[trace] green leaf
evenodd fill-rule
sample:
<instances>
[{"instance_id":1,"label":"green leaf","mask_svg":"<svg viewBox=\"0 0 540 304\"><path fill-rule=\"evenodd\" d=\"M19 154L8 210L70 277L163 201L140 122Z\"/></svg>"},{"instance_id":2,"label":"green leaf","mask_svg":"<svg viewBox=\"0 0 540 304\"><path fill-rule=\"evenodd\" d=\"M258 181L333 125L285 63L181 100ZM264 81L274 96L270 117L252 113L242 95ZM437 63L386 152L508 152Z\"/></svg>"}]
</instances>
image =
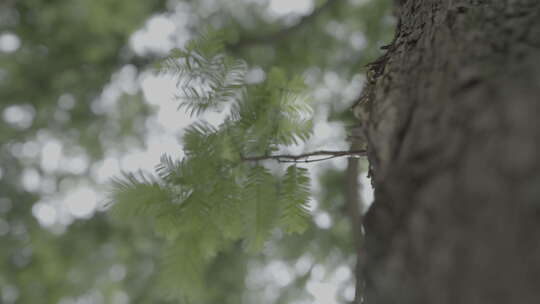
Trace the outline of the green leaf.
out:
<instances>
[{"instance_id":1,"label":"green leaf","mask_svg":"<svg viewBox=\"0 0 540 304\"><path fill-rule=\"evenodd\" d=\"M246 225L246 247L249 251L254 252L261 250L271 231L275 226L275 220L278 210L278 202L275 179L264 166L255 166L251 170L245 185L244 201L245 199L244 210L244 217Z\"/></svg>"},{"instance_id":2,"label":"green leaf","mask_svg":"<svg viewBox=\"0 0 540 304\"><path fill-rule=\"evenodd\" d=\"M299 168L295 165L293 165L288 167L283 183L281 198L283 208L280 220L280 225L289 233L302 233L309 227L311 215L308 208L308 204L310 199L310 180L308 170L304 168Z\"/></svg>"},{"instance_id":3,"label":"green leaf","mask_svg":"<svg viewBox=\"0 0 540 304\"><path fill-rule=\"evenodd\" d=\"M246 63L241 60L237 60L222 53L224 45L222 32L210 29L206 29L199 37L188 42L184 49L174 49L161 65L161 73L176 75L181 92L176 96L180 103L179 108L184 109L190 116L198 116L210 110L220 110L225 103L233 101L241 92L246 85L245 76L247 69Z\"/></svg>"},{"instance_id":4,"label":"green leaf","mask_svg":"<svg viewBox=\"0 0 540 304\"><path fill-rule=\"evenodd\" d=\"M115 203L112 208L112 214L118 217L128 217L146 215L151 214L156 215L159 204L170 201L170 194L168 190L161 185L155 180L142 174L124 173L123 175L112 180L111 185L111 189L109 194L110 200Z\"/></svg>"}]
</instances>

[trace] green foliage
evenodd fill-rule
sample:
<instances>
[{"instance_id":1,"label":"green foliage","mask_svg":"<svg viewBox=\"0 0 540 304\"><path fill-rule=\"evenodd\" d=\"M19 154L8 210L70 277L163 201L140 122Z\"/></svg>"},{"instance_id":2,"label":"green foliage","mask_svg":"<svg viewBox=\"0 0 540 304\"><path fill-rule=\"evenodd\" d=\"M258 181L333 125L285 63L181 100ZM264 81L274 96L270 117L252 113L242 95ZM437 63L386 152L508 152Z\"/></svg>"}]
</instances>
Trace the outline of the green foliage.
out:
<instances>
[{"instance_id":1,"label":"green foliage","mask_svg":"<svg viewBox=\"0 0 540 304\"><path fill-rule=\"evenodd\" d=\"M287 173L283 182L283 206L284 210L282 214L281 221L287 232L295 233L294 232L302 233L308 228L309 218L308 204L310 197L310 181L307 169L294 166L290 166L287 170Z\"/></svg>"},{"instance_id":2,"label":"green foliage","mask_svg":"<svg viewBox=\"0 0 540 304\"><path fill-rule=\"evenodd\" d=\"M119 204L115 211L120 216L130 217L133 216L138 216L151 212L158 216L159 211L154 208L158 205L156 202L163 201L169 201L170 197L169 193L155 181L149 178L145 177L142 173L138 175L125 173L122 178L115 178L112 182L113 186L116 190L112 199L118 202L137 202L133 203Z\"/></svg>"},{"instance_id":3,"label":"green foliage","mask_svg":"<svg viewBox=\"0 0 540 304\"><path fill-rule=\"evenodd\" d=\"M17 49L9 52L0 47L0 178L0 291L0 303L52 303L69 302L93 290L101 292L107 302L113 302L113 294L119 290L126 290L132 302L143 303L150 297L127 285L135 277L145 285L146 290L154 289L152 282L137 269L132 269L123 282L110 282L108 274L112 265L134 265L144 259L152 259L151 253L134 250L125 254L125 249L139 242L133 241L131 231L114 225L104 214L98 213L90 219L70 221L67 207L59 208L61 196L78 185L80 181L91 183L90 169L111 149L121 147L125 149L128 142L141 142L144 134L139 122L149 114L149 107L138 94L122 94L117 104L105 113L94 111L104 87L111 81L111 77L135 56L125 47L132 32L140 28L149 17L165 8L165 1L98 0L50 1L45 0L15 1L0 1L0 36L11 34L21 43ZM52 138L62 145L62 155L80 157L89 170L66 173L64 162L58 170L46 170L41 157L46 154L43 144ZM35 210L42 202L56 210L56 223L50 231L38 223ZM10 124L6 118L6 109L22 107L32 117L24 127ZM38 185L50 185L49 191L27 189L21 181L28 170L36 173ZM11 147L30 147L30 155ZM138 241L147 235L140 232ZM17 298L10 299L9 290Z\"/></svg>"},{"instance_id":4,"label":"green foliage","mask_svg":"<svg viewBox=\"0 0 540 304\"><path fill-rule=\"evenodd\" d=\"M172 74L176 76L182 92L177 97L181 102L178 108L184 108L191 115L199 115L208 110L214 110L226 102L237 97L238 89L243 87L246 69L246 65L243 61L234 59L223 54L223 32L209 29L199 35L198 39L190 41L183 49L174 49L166 60L158 66L161 72Z\"/></svg>"},{"instance_id":5,"label":"green foliage","mask_svg":"<svg viewBox=\"0 0 540 304\"><path fill-rule=\"evenodd\" d=\"M262 248L272 229L275 224L275 217L279 208L277 197L277 191L275 179L264 166L257 166L250 169L250 172L245 183L244 198L247 203L242 215L245 219L246 224L246 228L245 232L247 240L247 248L251 251L257 251Z\"/></svg>"},{"instance_id":6,"label":"green foliage","mask_svg":"<svg viewBox=\"0 0 540 304\"><path fill-rule=\"evenodd\" d=\"M272 233L262 254L254 255L247 251L252 243L253 205L245 197L248 178L258 164L270 167L267 163L241 162L242 157L268 154L295 140L301 142L310 135L310 112L300 93L305 89L299 80L295 86L289 75L306 75L311 90L330 89L331 94L315 94L314 107L330 105L330 114L337 117L355 97L334 82L326 83L326 76L338 75L340 82L356 82L365 65L381 53L379 46L390 42L393 26L387 16L392 0L344 1L314 1L315 10L304 18L296 13L275 17L264 1L231 0L227 1L36 0L22 1L7 0L0 2L0 140L0 289L1 303L106 303L127 302L160 304L180 302L166 298L161 285L180 299L205 297L191 303L269 303L267 289L249 285L249 275L278 260L292 267L307 256L313 258L310 268L318 264L332 270L350 260L353 253L341 191L341 171L335 171L321 187L331 193L316 196L318 212L328 212L333 220L330 229L310 225L304 233L282 237L282 233ZM224 124L216 126L199 121L201 128L190 128L192 153L182 160L163 158L154 178L137 174L120 178L119 197L124 206L116 206L113 218L97 210L91 218L66 218L70 207L62 202L62 195L75 189L82 182L94 185L97 172L106 158L118 158L151 135L145 122L152 111L148 97L119 85L127 74L140 86L145 78L149 63L163 55L159 45L136 46L134 32L156 26L155 20L173 20L177 28L173 40L208 25L226 26L226 36L219 31L207 31L207 39L198 39L182 50L202 62L190 61L191 66L215 70L191 81L199 96L212 96L206 108L203 99L189 91L177 90L182 109L202 117L208 111L222 111L229 114ZM88 157L87 171L66 174L63 161L60 169L52 172L44 167L43 146L50 138L60 142L66 155ZM284 197L288 174L280 175L277 168L271 168L277 198L271 210L271 229L295 230L286 222L289 200ZM304 285L312 278L309 270L279 290L279 298L272 303L313 302ZM31 125L21 127L8 122L6 109L17 105L32 115ZM41 226L34 209L43 203L57 211L55 226ZM246 86L243 75L249 66L267 71L266 82ZM29 190L23 181L28 172L38 172L41 190ZM19 49L5 52L4 34L13 34L20 40ZM275 111L278 101L307 108L297 112ZM221 75L213 86L199 87L198 82L213 75ZM245 60L248 64L225 58L224 52ZM183 53L172 52L172 63L182 60ZM123 90L118 99L110 94L110 88ZM352 45L360 36L366 40L362 47ZM176 74L185 65L181 63L168 71ZM100 106L104 98L117 105ZM211 227L200 219L212 218ZM211 171L205 161L215 162ZM205 179L213 174L227 177ZM272 72L274 65L286 68ZM18 294L16 301L8 295Z\"/></svg>"},{"instance_id":7,"label":"green foliage","mask_svg":"<svg viewBox=\"0 0 540 304\"><path fill-rule=\"evenodd\" d=\"M183 139L185 157L178 161L164 155L156 169L157 177L147 177L142 174L125 174L112 182L111 200L115 202L113 212L123 217L143 215L152 222L155 232L169 241L170 249L166 253L164 277L177 276L178 280L164 279L163 282L180 282L180 286L169 286L168 290L175 290L175 296L182 298L198 298L203 288L203 276L206 268L216 254L237 241L244 240L244 246L250 253L261 250L274 229L280 228L289 233L301 233L309 227L310 219L308 208L310 180L306 169L291 165L284 177L274 175L263 165L245 159L250 156L265 156L286 146L308 140L312 131L311 108L302 94L305 85L300 78L288 79L282 70L272 69L263 83L249 85L245 80L246 64L219 53L223 48L218 34L206 31L201 37L187 44L185 50L175 50L161 65L161 72L174 74L183 93L179 105L192 115L203 115L209 111L222 111L228 106L228 114L219 126L215 126L201 118L186 129Z\"/></svg>"}]
</instances>

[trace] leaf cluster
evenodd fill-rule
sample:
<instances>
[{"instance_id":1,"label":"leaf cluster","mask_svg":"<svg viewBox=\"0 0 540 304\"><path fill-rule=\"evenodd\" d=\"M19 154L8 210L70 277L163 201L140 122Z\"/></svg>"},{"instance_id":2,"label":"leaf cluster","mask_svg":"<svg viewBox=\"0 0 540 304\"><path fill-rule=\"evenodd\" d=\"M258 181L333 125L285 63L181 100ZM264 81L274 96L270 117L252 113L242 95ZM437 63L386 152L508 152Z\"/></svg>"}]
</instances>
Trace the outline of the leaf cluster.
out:
<instances>
[{"instance_id":1,"label":"leaf cluster","mask_svg":"<svg viewBox=\"0 0 540 304\"><path fill-rule=\"evenodd\" d=\"M247 68L245 63L222 54L222 42L217 32L208 31L181 50L175 50L161 65L161 72L175 75L182 93L179 97L180 107L201 118L186 129L183 139L185 157L179 161L163 155L155 176L127 173L112 182L111 199L114 203L113 213L124 220L136 223L143 221L150 222L155 232L167 240L170 248L165 254L164 282L177 298L203 298L204 275L205 269L216 255L241 240L249 253L261 250L274 229L282 229L290 233L301 233L309 227L310 219L308 208L310 180L307 170L292 164L283 175L274 175L264 164L246 160L248 156L267 155L284 147L306 141L312 133L311 109L302 93L305 87L300 78L288 79L283 71L273 68L262 83L248 84L245 79ZM223 111L229 109L225 119L217 126L204 120L204 114L210 111Z\"/></svg>"}]
</instances>

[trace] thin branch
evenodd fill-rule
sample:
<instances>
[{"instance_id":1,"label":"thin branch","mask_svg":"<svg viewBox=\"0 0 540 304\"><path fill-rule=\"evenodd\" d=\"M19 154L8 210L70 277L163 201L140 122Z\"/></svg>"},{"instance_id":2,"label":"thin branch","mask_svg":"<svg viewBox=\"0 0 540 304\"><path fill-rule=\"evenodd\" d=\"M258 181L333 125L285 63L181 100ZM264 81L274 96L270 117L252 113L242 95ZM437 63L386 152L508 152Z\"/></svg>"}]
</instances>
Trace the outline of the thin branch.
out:
<instances>
[{"instance_id":1,"label":"thin branch","mask_svg":"<svg viewBox=\"0 0 540 304\"><path fill-rule=\"evenodd\" d=\"M316 159L295 160L278 160L278 162L285 163L310 163L323 161L339 157L344 156L342 155L338 155L336 156L332 156Z\"/></svg>"},{"instance_id":2,"label":"thin branch","mask_svg":"<svg viewBox=\"0 0 540 304\"><path fill-rule=\"evenodd\" d=\"M298 155L282 154L273 155L255 156L247 157L249 156L241 156L242 161L254 161L271 160L275 160L282 163L308 163L322 161L345 156L353 157L366 156L366 150L337 151L322 150ZM319 156L327 156L323 158L311 159L308 158L312 157L316 157Z\"/></svg>"}]
</instances>

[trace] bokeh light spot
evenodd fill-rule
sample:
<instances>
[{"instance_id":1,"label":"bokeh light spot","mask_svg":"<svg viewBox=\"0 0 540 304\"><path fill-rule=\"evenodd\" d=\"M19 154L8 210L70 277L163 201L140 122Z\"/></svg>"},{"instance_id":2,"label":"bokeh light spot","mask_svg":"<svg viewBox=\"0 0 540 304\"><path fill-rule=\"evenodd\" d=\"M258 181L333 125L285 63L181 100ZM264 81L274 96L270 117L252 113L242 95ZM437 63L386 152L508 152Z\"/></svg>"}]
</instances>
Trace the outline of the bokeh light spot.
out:
<instances>
[{"instance_id":1,"label":"bokeh light spot","mask_svg":"<svg viewBox=\"0 0 540 304\"><path fill-rule=\"evenodd\" d=\"M0 52L10 53L15 51L18 50L21 44L20 38L16 35L12 33L8 32L7 32L0 35Z\"/></svg>"},{"instance_id":2,"label":"bokeh light spot","mask_svg":"<svg viewBox=\"0 0 540 304\"><path fill-rule=\"evenodd\" d=\"M91 216L94 212L97 206L97 196L95 192L91 188L87 187L82 187L69 193L66 197L64 202L68 209L71 214L76 217L81 218L86 218Z\"/></svg>"},{"instance_id":3,"label":"bokeh light spot","mask_svg":"<svg viewBox=\"0 0 540 304\"><path fill-rule=\"evenodd\" d=\"M45 227L49 227L55 224L57 220L57 213L55 208L49 204L48 203L38 202L32 207L32 211L33 215L37 218L40 224Z\"/></svg>"}]
</instances>

